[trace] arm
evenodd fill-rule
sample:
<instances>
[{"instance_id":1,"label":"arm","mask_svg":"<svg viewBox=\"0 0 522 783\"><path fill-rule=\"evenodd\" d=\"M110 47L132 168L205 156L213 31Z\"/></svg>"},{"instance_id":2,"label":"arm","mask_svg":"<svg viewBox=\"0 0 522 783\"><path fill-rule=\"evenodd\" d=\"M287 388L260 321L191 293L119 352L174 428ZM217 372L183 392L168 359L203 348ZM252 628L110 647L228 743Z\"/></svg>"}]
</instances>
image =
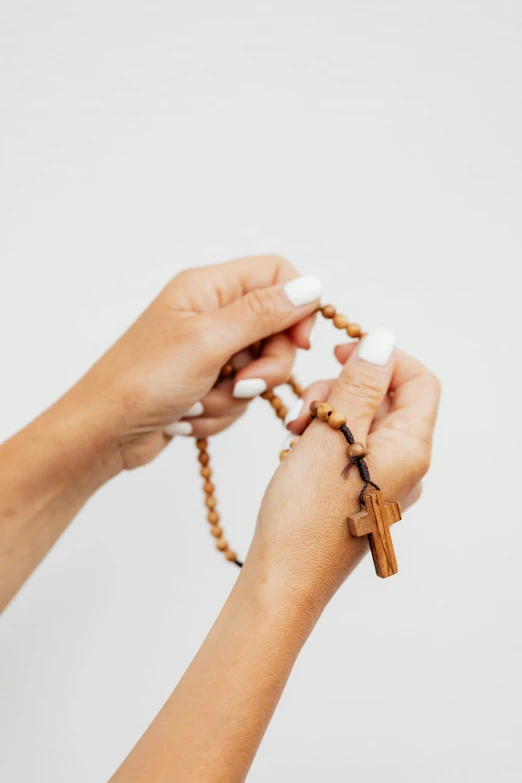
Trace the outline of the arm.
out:
<instances>
[{"instance_id":1,"label":"arm","mask_svg":"<svg viewBox=\"0 0 522 783\"><path fill-rule=\"evenodd\" d=\"M172 281L129 330L62 399L22 431L0 447L0 610L7 604L89 497L105 482L123 470L149 463L168 443L173 434L211 435L230 425L245 409L250 398L259 392L259 382L270 388L285 380L291 372L296 347L308 348L312 314L316 308L321 284L315 279L299 278L293 266L277 256L260 256L184 272ZM223 365L231 360L238 371L236 378L213 388ZM258 340L265 340L261 355L254 359L243 350ZM303 297L303 283L312 281ZM257 390L244 381L255 379Z\"/></svg>"},{"instance_id":2,"label":"arm","mask_svg":"<svg viewBox=\"0 0 522 783\"><path fill-rule=\"evenodd\" d=\"M358 510L359 478L353 470L347 482L341 475L346 464L346 445L340 434L321 422L311 423L305 408L314 399L328 399L337 410L350 412L350 425L358 440L368 444L370 467L387 493L407 506L418 493L417 486L428 465L439 393L438 381L417 362L398 351L384 366L363 360L346 345L336 352L342 362L349 356L337 384L318 384L306 392L304 412L290 425L295 433L307 431L276 472L263 501L252 546L235 587L201 649L158 716L113 777L111 783L134 783L145 780L149 783L240 783L244 780L297 657L325 605L367 551L367 540L351 537L345 518ZM367 340L365 354L371 357L371 335ZM374 356L383 356L383 345L375 351Z\"/></svg>"},{"instance_id":3,"label":"arm","mask_svg":"<svg viewBox=\"0 0 522 783\"><path fill-rule=\"evenodd\" d=\"M97 405L83 398L81 389L74 389L60 401L0 447L0 463L2 474L0 489L0 611L4 608L90 496L121 469L121 460L117 449L107 440L102 439L90 422L98 421Z\"/></svg>"},{"instance_id":4,"label":"arm","mask_svg":"<svg viewBox=\"0 0 522 783\"><path fill-rule=\"evenodd\" d=\"M263 582L255 568L245 565L235 586L207 639L173 693L137 746L112 779L112 783L128 783L147 780L151 783L170 783L198 781L231 783L244 780L290 674L293 665L316 619L305 606L296 601L284 601L285 585L271 585Z\"/></svg>"}]
</instances>

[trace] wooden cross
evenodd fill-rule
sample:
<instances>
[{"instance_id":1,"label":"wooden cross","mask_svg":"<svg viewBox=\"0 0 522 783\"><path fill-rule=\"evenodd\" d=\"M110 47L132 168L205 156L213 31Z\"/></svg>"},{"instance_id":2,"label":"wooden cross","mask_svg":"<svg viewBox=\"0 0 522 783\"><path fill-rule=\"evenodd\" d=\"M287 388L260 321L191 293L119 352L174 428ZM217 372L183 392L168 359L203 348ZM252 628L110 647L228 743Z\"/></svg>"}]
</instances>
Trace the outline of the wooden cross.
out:
<instances>
[{"instance_id":1,"label":"wooden cross","mask_svg":"<svg viewBox=\"0 0 522 783\"><path fill-rule=\"evenodd\" d=\"M368 492L364 497L365 509L348 518L350 532L357 537L368 535L370 547L377 575L383 578L388 577L398 572L398 569L389 527L394 523L402 519L399 502L384 502L381 491Z\"/></svg>"}]
</instances>

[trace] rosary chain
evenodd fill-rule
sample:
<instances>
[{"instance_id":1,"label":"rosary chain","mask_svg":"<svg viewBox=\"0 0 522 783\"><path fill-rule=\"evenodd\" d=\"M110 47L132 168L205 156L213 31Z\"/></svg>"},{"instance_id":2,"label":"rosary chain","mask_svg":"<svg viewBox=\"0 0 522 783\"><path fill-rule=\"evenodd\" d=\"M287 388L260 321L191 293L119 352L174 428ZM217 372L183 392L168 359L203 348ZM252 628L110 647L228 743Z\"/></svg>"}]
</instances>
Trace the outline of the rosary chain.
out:
<instances>
[{"instance_id":1,"label":"rosary chain","mask_svg":"<svg viewBox=\"0 0 522 783\"><path fill-rule=\"evenodd\" d=\"M212 470L210 466L210 455L208 451L208 439L196 439L196 445L199 453L198 459L201 466L200 473L204 481L203 488L207 510L207 520L210 525L210 532L216 540L216 549L223 553L226 559L240 567L243 565L224 537L224 532L220 522L220 515L217 510L217 500L215 496L215 487L212 481ZM360 339L365 336L358 324L352 322L344 315L337 313L335 308L331 305L326 305L316 310L326 319L330 319L336 328L346 332L349 338ZM283 422L289 410L282 399L271 390L261 393L261 397L269 402L277 417ZM223 366L216 385L224 380L233 378L237 372L229 361ZM291 375L286 383L297 397L301 397L305 389ZM262 350L262 340L251 346L250 351L254 357L259 356ZM289 449L285 449L279 455L281 460L289 453ZM300 436L296 436L290 445L291 449L297 442Z\"/></svg>"}]
</instances>

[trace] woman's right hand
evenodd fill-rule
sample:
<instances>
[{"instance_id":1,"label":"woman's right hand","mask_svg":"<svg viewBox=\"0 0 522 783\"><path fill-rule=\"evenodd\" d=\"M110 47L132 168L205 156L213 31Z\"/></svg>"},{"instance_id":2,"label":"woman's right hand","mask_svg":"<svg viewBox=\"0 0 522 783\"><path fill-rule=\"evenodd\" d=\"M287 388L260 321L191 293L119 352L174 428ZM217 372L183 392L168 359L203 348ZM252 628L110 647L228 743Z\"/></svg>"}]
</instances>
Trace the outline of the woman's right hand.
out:
<instances>
[{"instance_id":1,"label":"woman's right hand","mask_svg":"<svg viewBox=\"0 0 522 783\"><path fill-rule=\"evenodd\" d=\"M337 411L347 416L347 423L356 440L366 445L368 452L366 460L372 478L381 488L386 500L397 500L406 506L419 494L418 487L430 464L432 440L440 393L440 384L436 377L420 363L394 347L394 336L386 329L377 329L366 337L355 350L350 346L341 346L336 351L338 359L345 363L338 380L313 385L305 394L301 413L290 426L294 433L305 432L281 464L266 491L260 511L254 539L244 570L255 570L256 576L303 605L317 616L367 550L367 537L353 538L348 530L347 517L359 510L359 494L363 485L355 465L344 479L343 471L348 462L346 441L341 433L320 420L311 421L308 408L313 399L327 400Z\"/></svg>"},{"instance_id":2,"label":"woman's right hand","mask_svg":"<svg viewBox=\"0 0 522 783\"><path fill-rule=\"evenodd\" d=\"M281 463L265 495L250 552L232 592L198 654L149 729L111 781L125 783L145 778L149 781L243 781L300 650L322 609L365 550L363 539L351 538L345 517L358 509L357 498L362 486L355 468L346 482L341 475L346 464L346 443L342 435L320 420L310 423L305 413L290 425L296 431L306 428L302 438ZM359 346L359 356L352 353L335 385L322 389L336 409L346 413L356 438L368 444L370 469L388 497L404 499L427 469L439 391L438 381L418 363L399 352L392 356L393 345L386 330L369 335ZM388 410L382 410L376 423L374 418L389 389L393 392ZM343 361L352 347L343 347L336 352ZM305 396L307 404L315 392L312 387Z\"/></svg>"}]
</instances>

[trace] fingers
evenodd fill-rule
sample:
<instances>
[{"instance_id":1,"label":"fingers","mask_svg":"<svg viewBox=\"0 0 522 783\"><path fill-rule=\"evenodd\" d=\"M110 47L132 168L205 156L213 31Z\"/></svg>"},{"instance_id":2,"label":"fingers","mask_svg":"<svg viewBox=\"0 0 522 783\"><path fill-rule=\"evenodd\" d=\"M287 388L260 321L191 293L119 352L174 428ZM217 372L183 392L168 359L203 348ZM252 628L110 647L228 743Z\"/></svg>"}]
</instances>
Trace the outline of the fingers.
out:
<instances>
[{"instance_id":1,"label":"fingers","mask_svg":"<svg viewBox=\"0 0 522 783\"><path fill-rule=\"evenodd\" d=\"M203 438L210 437L228 428L238 419L240 414L211 418L202 417L197 419L183 420L167 426L163 430L164 435L169 438L176 436L192 436L198 438Z\"/></svg>"},{"instance_id":2,"label":"fingers","mask_svg":"<svg viewBox=\"0 0 522 783\"><path fill-rule=\"evenodd\" d=\"M392 394L389 414L376 427L376 432L385 427L401 433L402 437L412 440L419 450L419 459L426 463L424 472L426 472L429 462L434 429L437 416L441 390L440 381L424 365L401 351L397 351L397 359L390 387Z\"/></svg>"},{"instance_id":3,"label":"fingers","mask_svg":"<svg viewBox=\"0 0 522 783\"><path fill-rule=\"evenodd\" d=\"M322 287L318 278L314 276L296 277L288 282L264 288L254 288L232 303L208 314L218 330L220 345L224 353L230 356L248 345L277 333L284 331L313 313L318 308Z\"/></svg>"},{"instance_id":4,"label":"fingers","mask_svg":"<svg viewBox=\"0 0 522 783\"><path fill-rule=\"evenodd\" d=\"M340 375L333 387L328 401L337 411L347 416L348 424L356 439L364 443L375 415L387 394L393 373L395 337L388 329L379 328L372 331L359 343L346 362Z\"/></svg>"},{"instance_id":5,"label":"fingers","mask_svg":"<svg viewBox=\"0 0 522 783\"><path fill-rule=\"evenodd\" d=\"M310 336L316 320L315 314L307 317L293 326L288 331L288 335L296 347L307 351L311 346Z\"/></svg>"},{"instance_id":6,"label":"fingers","mask_svg":"<svg viewBox=\"0 0 522 783\"><path fill-rule=\"evenodd\" d=\"M187 436L205 437L220 432L240 417L247 410L249 400L237 400L232 396L233 382L229 380L221 383L185 412L182 419L163 428L164 434L169 438L176 435ZM243 357L239 355L233 358L241 365Z\"/></svg>"},{"instance_id":7,"label":"fingers","mask_svg":"<svg viewBox=\"0 0 522 783\"><path fill-rule=\"evenodd\" d=\"M232 396L233 386L232 381L226 381L221 383L204 396L200 403L202 411L198 414L198 418L202 417L209 418L217 418L225 416L240 416L246 411L249 400L237 399ZM192 417L190 411L185 414L184 419L190 418L193 424Z\"/></svg>"},{"instance_id":8,"label":"fingers","mask_svg":"<svg viewBox=\"0 0 522 783\"><path fill-rule=\"evenodd\" d=\"M217 293L219 300L217 307L225 307L253 290L262 289L287 282L299 276L299 272L287 259L275 254L267 254L241 258L189 271L207 280L212 277L214 289Z\"/></svg>"},{"instance_id":9,"label":"fingers","mask_svg":"<svg viewBox=\"0 0 522 783\"><path fill-rule=\"evenodd\" d=\"M441 392L441 384L437 377L420 362L401 351L397 351L397 360L390 388L393 394L390 414L396 422L402 421L406 428L418 437L427 437L431 438L437 415Z\"/></svg>"},{"instance_id":10,"label":"fingers","mask_svg":"<svg viewBox=\"0 0 522 783\"><path fill-rule=\"evenodd\" d=\"M219 270L227 284L226 288L230 293L228 302L222 297L221 306L229 303L253 290L267 287L274 284L283 283L299 277L299 273L289 261L277 255L269 255L255 256L238 259L213 267L214 270ZM296 347L306 350L310 347L310 335L316 318L312 315L297 323L288 329L288 335ZM231 296L235 289L236 296ZM224 290L223 284L220 290Z\"/></svg>"},{"instance_id":11,"label":"fingers","mask_svg":"<svg viewBox=\"0 0 522 783\"><path fill-rule=\"evenodd\" d=\"M311 422L311 417L309 408L311 403L315 400L327 400L335 383L335 379L318 381L309 386L303 393L301 398L291 407L285 419L285 425L290 432L297 435L301 435Z\"/></svg>"},{"instance_id":12,"label":"fingers","mask_svg":"<svg viewBox=\"0 0 522 783\"><path fill-rule=\"evenodd\" d=\"M376 415L371 430L377 430L381 426L394 425L405 433L410 433L412 437L431 443L431 439L436 419L441 389L439 380L420 362L397 349L394 370L390 383L391 396L386 398ZM337 359L343 364L353 351L354 344L337 345L334 351Z\"/></svg>"},{"instance_id":13,"label":"fingers","mask_svg":"<svg viewBox=\"0 0 522 783\"><path fill-rule=\"evenodd\" d=\"M422 481L419 481L406 495L401 501L401 505L403 512L409 508L416 503L421 496L423 489Z\"/></svg>"},{"instance_id":14,"label":"fingers","mask_svg":"<svg viewBox=\"0 0 522 783\"><path fill-rule=\"evenodd\" d=\"M299 273L289 261L275 254L266 254L236 259L220 263L186 269L179 273L167 286L172 303L184 310L199 312L225 307L252 290L259 288L265 288L296 278Z\"/></svg>"},{"instance_id":15,"label":"fingers","mask_svg":"<svg viewBox=\"0 0 522 783\"><path fill-rule=\"evenodd\" d=\"M334 355L343 367L348 359L356 349L358 344L357 342L351 342L335 346L334 351Z\"/></svg>"},{"instance_id":16,"label":"fingers","mask_svg":"<svg viewBox=\"0 0 522 783\"><path fill-rule=\"evenodd\" d=\"M296 349L287 334L281 333L268 338L264 343L261 355L258 359L252 361L243 369L238 372L234 381L233 397L239 399L250 399L272 388L285 382L290 376L296 353Z\"/></svg>"},{"instance_id":17,"label":"fingers","mask_svg":"<svg viewBox=\"0 0 522 783\"><path fill-rule=\"evenodd\" d=\"M371 468L378 476L382 476L390 495L396 495L403 503L404 495L408 498L428 470L430 464L433 434L440 394L440 384L433 374L417 361L397 349L395 359L395 366L390 385L390 409L387 415L375 422L369 440L369 446L371 457Z\"/></svg>"},{"instance_id":18,"label":"fingers","mask_svg":"<svg viewBox=\"0 0 522 783\"><path fill-rule=\"evenodd\" d=\"M285 420L285 424L291 433L298 434L302 434L311 421L311 417L309 411L310 404L315 400L328 400L336 381L335 379L319 381L313 384L306 389L301 397L290 410ZM341 364L345 365L348 359L354 354L357 349L359 344L355 342L349 343L337 346L334 350L335 355ZM388 410L388 403L386 393L383 400L374 413L374 417L379 417L385 414Z\"/></svg>"}]
</instances>

